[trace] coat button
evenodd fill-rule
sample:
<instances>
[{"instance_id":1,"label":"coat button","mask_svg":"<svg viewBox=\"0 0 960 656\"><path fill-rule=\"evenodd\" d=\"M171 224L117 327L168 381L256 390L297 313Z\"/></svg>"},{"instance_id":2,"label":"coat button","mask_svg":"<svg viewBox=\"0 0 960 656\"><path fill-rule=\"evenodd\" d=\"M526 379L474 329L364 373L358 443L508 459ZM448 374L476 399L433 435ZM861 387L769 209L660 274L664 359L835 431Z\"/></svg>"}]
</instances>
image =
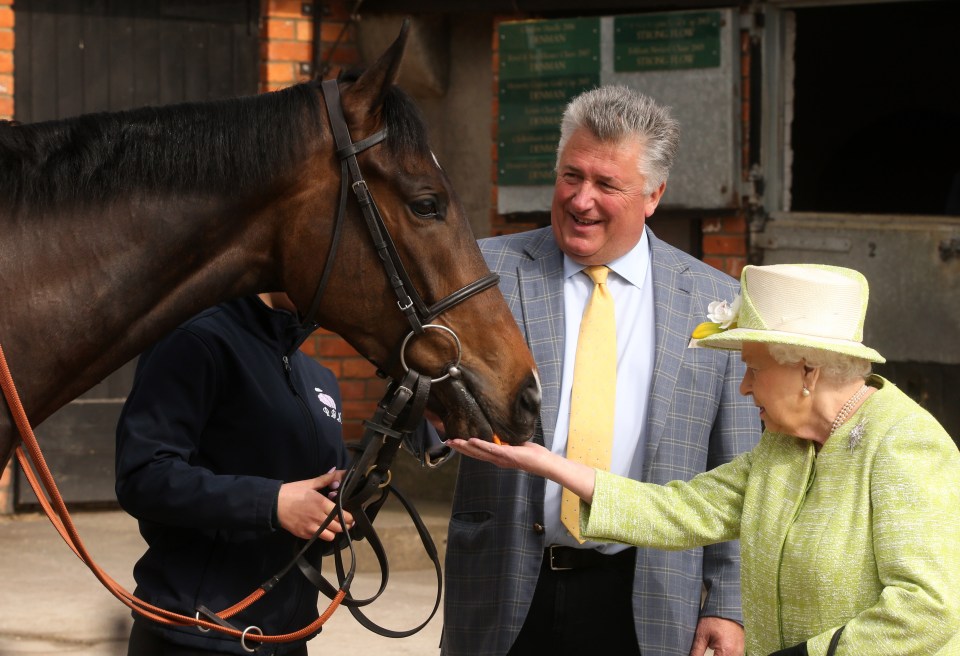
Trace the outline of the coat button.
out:
<instances>
[{"instance_id":1,"label":"coat button","mask_svg":"<svg viewBox=\"0 0 960 656\"><path fill-rule=\"evenodd\" d=\"M538 522L533 524L533 529L536 534L540 535L544 534L545 530L545 527L540 523Z\"/></svg>"}]
</instances>

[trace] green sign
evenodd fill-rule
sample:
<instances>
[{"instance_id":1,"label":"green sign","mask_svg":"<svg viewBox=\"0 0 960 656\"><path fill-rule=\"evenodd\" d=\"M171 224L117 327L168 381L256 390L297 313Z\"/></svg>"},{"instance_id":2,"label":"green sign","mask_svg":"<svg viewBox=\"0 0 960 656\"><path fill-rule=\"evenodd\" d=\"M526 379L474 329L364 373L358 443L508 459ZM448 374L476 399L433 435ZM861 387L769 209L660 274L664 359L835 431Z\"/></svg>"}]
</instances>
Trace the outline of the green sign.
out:
<instances>
[{"instance_id":1,"label":"green sign","mask_svg":"<svg viewBox=\"0 0 960 656\"><path fill-rule=\"evenodd\" d=\"M498 185L553 185L555 156L561 116L569 100L581 92L600 84L600 18L576 18L569 19L505 22L498 27L499 51Z\"/></svg>"},{"instance_id":2,"label":"green sign","mask_svg":"<svg viewBox=\"0 0 960 656\"><path fill-rule=\"evenodd\" d=\"M721 13L716 11L620 16L614 17L614 71L621 72L714 68L720 66L720 43Z\"/></svg>"}]
</instances>

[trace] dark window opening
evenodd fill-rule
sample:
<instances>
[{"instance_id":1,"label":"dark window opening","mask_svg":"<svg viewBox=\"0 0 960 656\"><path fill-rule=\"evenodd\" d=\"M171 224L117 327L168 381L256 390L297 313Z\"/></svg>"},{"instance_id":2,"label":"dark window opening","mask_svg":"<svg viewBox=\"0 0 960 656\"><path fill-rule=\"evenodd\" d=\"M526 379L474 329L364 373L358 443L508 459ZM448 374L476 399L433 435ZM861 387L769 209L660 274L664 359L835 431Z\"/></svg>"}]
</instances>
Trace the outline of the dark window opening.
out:
<instances>
[{"instance_id":1,"label":"dark window opening","mask_svg":"<svg viewBox=\"0 0 960 656\"><path fill-rule=\"evenodd\" d=\"M959 2L948 0L802 9L796 11L795 102L792 130L793 165L791 191L793 211L896 214L960 215L960 73Z\"/></svg>"}]
</instances>

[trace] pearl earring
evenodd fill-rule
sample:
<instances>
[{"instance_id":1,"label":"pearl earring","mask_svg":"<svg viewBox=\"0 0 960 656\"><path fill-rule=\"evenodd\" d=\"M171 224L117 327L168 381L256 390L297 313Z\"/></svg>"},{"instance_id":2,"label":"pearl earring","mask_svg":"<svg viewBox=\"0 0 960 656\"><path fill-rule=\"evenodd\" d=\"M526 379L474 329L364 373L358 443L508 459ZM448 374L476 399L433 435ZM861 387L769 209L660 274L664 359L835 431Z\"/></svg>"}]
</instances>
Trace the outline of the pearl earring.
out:
<instances>
[{"instance_id":1,"label":"pearl earring","mask_svg":"<svg viewBox=\"0 0 960 656\"><path fill-rule=\"evenodd\" d=\"M809 397L810 395L810 391L805 385L802 390L802 396L805 397Z\"/></svg>"}]
</instances>

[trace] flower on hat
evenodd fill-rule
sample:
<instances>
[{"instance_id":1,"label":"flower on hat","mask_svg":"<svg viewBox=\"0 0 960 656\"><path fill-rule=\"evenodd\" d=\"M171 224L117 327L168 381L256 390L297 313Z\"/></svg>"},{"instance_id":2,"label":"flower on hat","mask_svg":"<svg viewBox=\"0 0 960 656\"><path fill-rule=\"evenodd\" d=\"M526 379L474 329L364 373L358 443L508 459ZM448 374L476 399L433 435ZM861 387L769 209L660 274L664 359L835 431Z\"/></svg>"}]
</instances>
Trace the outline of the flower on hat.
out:
<instances>
[{"instance_id":1,"label":"flower on hat","mask_svg":"<svg viewBox=\"0 0 960 656\"><path fill-rule=\"evenodd\" d=\"M708 306L707 316L710 321L699 324L693 332L692 337L697 340L736 327L741 305L741 297L739 293L730 304L725 300L711 302Z\"/></svg>"}]
</instances>

